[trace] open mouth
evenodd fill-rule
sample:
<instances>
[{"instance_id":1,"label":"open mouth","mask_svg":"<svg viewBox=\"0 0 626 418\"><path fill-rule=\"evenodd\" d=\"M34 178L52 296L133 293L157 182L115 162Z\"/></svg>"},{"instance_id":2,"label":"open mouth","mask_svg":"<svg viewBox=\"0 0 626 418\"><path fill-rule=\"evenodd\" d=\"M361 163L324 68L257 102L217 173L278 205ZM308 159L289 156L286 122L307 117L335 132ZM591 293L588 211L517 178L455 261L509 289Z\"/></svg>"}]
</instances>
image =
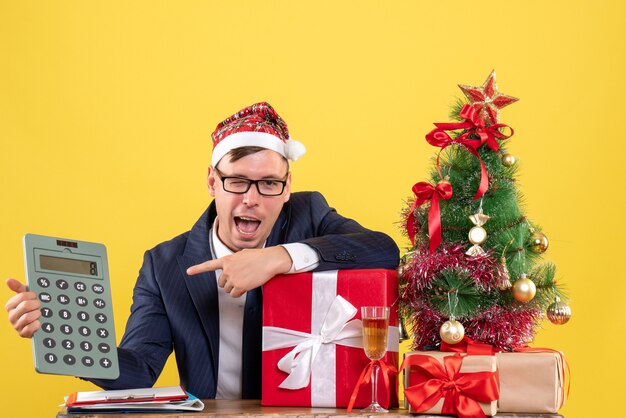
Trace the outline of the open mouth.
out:
<instances>
[{"instance_id":1,"label":"open mouth","mask_svg":"<svg viewBox=\"0 0 626 418\"><path fill-rule=\"evenodd\" d=\"M258 219L247 217L234 216L234 221L238 232L244 235L253 235L258 229L261 223Z\"/></svg>"}]
</instances>

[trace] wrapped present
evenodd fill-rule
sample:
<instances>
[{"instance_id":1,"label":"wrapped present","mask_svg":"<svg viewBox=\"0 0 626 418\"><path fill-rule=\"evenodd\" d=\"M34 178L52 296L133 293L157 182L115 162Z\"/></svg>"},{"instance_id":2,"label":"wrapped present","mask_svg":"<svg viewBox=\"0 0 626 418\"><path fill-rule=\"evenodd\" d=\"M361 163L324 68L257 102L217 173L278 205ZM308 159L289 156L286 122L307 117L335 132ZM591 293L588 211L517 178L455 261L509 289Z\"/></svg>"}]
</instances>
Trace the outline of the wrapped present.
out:
<instances>
[{"instance_id":1,"label":"wrapped present","mask_svg":"<svg viewBox=\"0 0 626 418\"><path fill-rule=\"evenodd\" d=\"M346 407L360 375L370 362L363 351L362 328L360 308L364 306L395 306L398 297L397 274L394 270L371 269L367 270L345 270L292 274L276 276L264 285L263 294L262 405L283 406ZM396 387L399 339L397 309L391 307L390 314L387 353L381 360L389 365L387 380L391 385L386 389L382 383L386 379L379 378L378 397L380 404L386 407L398 406ZM356 398L355 407L365 407L371 402L371 391L365 391Z\"/></svg>"},{"instance_id":2,"label":"wrapped present","mask_svg":"<svg viewBox=\"0 0 626 418\"><path fill-rule=\"evenodd\" d=\"M497 353L496 356L500 382L500 398L498 404L498 411L509 413L555 413L562 407L565 397L565 383L564 357L562 353L550 350L544 350L537 348L527 352L503 353Z\"/></svg>"},{"instance_id":3,"label":"wrapped present","mask_svg":"<svg viewBox=\"0 0 626 418\"><path fill-rule=\"evenodd\" d=\"M411 352L406 354L401 369L405 370L405 387L404 396L410 413L456 415L462 418L492 416L497 413L497 401L499 396L498 377L496 366L496 358L491 355L464 355L460 353L450 353L433 351Z\"/></svg>"}]
</instances>

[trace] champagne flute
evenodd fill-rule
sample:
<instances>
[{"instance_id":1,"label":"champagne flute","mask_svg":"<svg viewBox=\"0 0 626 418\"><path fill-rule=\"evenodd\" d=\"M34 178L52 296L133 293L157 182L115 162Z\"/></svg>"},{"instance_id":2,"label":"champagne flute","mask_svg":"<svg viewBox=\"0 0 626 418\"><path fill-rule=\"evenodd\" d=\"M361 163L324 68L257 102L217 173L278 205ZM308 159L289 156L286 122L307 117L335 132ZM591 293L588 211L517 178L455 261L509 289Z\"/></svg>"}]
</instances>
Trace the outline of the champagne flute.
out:
<instances>
[{"instance_id":1,"label":"champagne flute","mask_svg":"<svg viewBox=\"0 0 626 418\"><path fill-rule=\"evenodd\" d=\"M363 325L363 341L365 353L370 360L379 360L385 355L387 347L388 326L389 318L389 307L379 306L365 306L361 308L361 313ZM372 384L372 402L368 407L362 410L362 412L389 412L377 403L377 383L379 366L376 363L372 368L372 374L371 378Z\"/></svg>"}]
</instances>

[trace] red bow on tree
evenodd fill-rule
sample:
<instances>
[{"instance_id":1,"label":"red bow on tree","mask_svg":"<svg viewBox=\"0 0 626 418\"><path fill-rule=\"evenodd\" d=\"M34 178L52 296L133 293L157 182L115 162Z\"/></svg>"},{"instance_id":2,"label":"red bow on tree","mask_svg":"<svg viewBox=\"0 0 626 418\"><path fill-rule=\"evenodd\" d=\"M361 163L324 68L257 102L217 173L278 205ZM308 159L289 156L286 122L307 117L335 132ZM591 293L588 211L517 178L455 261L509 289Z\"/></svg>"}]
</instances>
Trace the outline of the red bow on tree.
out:
<instances>
[{"instance_id":1,"label":"red bow on tree","mask_svg":"<svg viewBox=\"0 0 626 418\"><path fill-rule=\"evenodd\" d=\"M410 372L419 375L419 382L405 389L405 397L415 412L423 412L433 407L440 399L444 398L441 414L446 415L457 415L462 418L486 417L478 402L491 402L499 399L499 387L496 372L460 373L463 358L460 354L444 357L444 365L434 358L426 355L411 355L404 360L400 370L412 366L416 368Z\"/></svg>"},{"instance_id":2,"label":"red bow on tree","mask_svg":"<svg viewBox=\"0 0 626 418\"><path fill-rule=\"evenodd\" d=\"M480 146L486 143L489 148L496 152L499 150L499 145L496 139L506 139L513 135L513 129L504 124L495 124L487 126L482 118L480 118L480 106L464 105L459 114L464 120L463 122L453 123L435 123L436 129L434 129L426 135L427 142L434 146L441 147L437 159L436 167L441 177L440 165L439 162L441 152L449 145L456 143L467 149L470 153L478 158L481 168L481 178L479 187L473 200L476 200L485 194L489 186L488 173L477 151ZM460 129L466 130L463 134L456 138L451 138L447 131ZM510 134L506 135L498 130L503 127L510 128ZM474 134L479 138L469 138Z\"/></svg>"},{"instance_id":3,"label":"red bow on tree","mask_svg":"<svg viewBox=\"0 0 626 418\"><path fill-rule=\"evenodd\" d=\"M441 229L440 208L439 199L448 200L452 197L452 188L449 182L445 180L441 180L436 186L426 182L420 182L415 184L412 189L416 197L409 214L406 224L406 230L413 246L414 244L416 230L415 225L415 210L424 203L428 201L431 201L428 217L428 224L430 244L429 248L431 253L438 247L442 240Z\"/></svg>"}]
</instances>

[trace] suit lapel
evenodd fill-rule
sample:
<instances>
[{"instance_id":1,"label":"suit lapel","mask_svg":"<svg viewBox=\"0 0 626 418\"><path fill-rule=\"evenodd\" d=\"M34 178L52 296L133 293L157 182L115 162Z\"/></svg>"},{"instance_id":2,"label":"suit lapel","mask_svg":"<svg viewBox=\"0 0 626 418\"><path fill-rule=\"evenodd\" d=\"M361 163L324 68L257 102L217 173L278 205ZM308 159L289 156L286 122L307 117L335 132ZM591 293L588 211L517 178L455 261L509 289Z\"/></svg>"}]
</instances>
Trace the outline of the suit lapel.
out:
<instances>
[{"instance_id":1,"label":"suit lapel","mask_svg":"<svg viewBox=\"0 0 626 418\"><path fill-rule=\"evenodd\" d=\"M277 219L268 238L266 243L266 247L276 246L277 245L286 243L287 239L287 231L289 230L289 226L291 218L291 205L288 200L284 205L282 210Z\"/></svg>"}]
</instances>

